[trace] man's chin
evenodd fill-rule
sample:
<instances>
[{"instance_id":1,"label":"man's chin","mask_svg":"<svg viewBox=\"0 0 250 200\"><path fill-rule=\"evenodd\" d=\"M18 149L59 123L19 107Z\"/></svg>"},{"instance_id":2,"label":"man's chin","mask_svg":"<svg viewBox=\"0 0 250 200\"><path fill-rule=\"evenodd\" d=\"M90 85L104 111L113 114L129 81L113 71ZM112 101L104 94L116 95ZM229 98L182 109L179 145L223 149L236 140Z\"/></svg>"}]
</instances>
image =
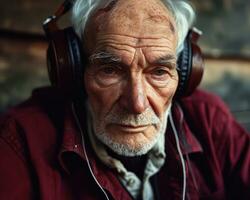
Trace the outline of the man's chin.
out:
<instances>
[{"instance_id":1,"label":"man's chin","mask_svg":"<svg viewBox=\"0 0 250 200\"><path fill-rule=\"evenodd\" d=\"M127 133L122 132L118 133L116 131L116 135L111 136L105 133L96 135L99 140L100 141L113 151L119 155L132 157L133 156L140 156L145 154L148 153L157 142L159 137L155 135L154 137L150 138L145 137L144 133L142 132L137 132L134 131L130 132L125 132ZM119 135L119 138L116 137Z\"/></svg>"},{"instance_id":2,"label":"man's chin","mask_svg":"<svg viewBox=\"0 0 250 200\"><path fill-rule=\"evenodd\" d=\"M155 145L143 143L145 144L140 146L135 147L127 144L123 144L114 142L113 141L111 145L111 143L106 144L111 150L119 155L124 156L131 157L144 155L148 153L151 148Z\"/></svg>"}]
</instances>

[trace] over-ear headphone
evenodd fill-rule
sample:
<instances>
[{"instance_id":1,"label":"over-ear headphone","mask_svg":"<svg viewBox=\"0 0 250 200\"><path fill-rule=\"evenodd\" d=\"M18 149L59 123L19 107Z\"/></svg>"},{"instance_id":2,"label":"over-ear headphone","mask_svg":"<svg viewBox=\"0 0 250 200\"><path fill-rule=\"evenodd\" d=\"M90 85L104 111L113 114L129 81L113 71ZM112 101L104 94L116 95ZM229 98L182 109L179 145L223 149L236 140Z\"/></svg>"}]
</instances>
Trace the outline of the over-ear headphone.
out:
<instances>
[{"instance_id":1,"label":"over-ear headphone","mask_svg":"<svg viewBox=\"0 0 250 200\"><path fill-rule=\"evenodd\" d=\"M83 90L84 80L83 82L84 67L87 63L87 59L84 55L83 50L83 43L82 43L72 27L70 27L63 29L59 29L57 25L57 20L63 15L71 9L74 3L74 0L66 0L58 9L53 16L49 17L44 21L43 26L47 37L49 41L49 46L47 52L48 73L52 85L58 87L66 96L71 97ZM178 63L177 61L179 80L177 91L174 98L179 98L187 96L191 94L199 84L202 78L204 69L204 65L201 51L197 43L201 33L197 29L193 28L188 33L184 42L184 47L178 58Z\"/></svg>"}]
</instances>

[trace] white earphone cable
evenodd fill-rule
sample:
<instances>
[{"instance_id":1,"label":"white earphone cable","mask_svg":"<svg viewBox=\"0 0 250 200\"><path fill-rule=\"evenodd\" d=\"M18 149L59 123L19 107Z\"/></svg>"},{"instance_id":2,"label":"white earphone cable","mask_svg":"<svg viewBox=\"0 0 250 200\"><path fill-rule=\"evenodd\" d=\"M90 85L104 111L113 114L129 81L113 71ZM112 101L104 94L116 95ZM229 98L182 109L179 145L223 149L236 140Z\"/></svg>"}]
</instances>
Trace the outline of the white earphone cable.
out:
<instances>
[{"instance_id":1,"label":"white earphone cable","mask_svg":"<svg viewBox=\"0 0 250 200\"><path fill-rule=\"evenodd\" d=\"M181 151L178 135L176 128L174 124L173 118L172 115L172 110L169 115L171 126L173 130L176 142L177 149L179 154L182 166L183 174L183 189L182 200L185 200L186 190L186 173L185 162Z\"/></svg>"},{"instance_id":2,"label":"white earphone cable","mask_svg":"<svg viewBox=\"0 0 250 200\"><path fill-rule=\"evenodd\" d=\"M83 148L84 155L86 159L88 167L92 176L94 180L105 196L106 199L109 200L109 198L106 192L102 187L96 178L91 167L88 157L86 150L85 145L83 134L83 132L78 116L77 116L74 103L72 103L72 109L73 115L75 119L77 125L81 135L81 139Z\"/></svg>"}]
</instances>

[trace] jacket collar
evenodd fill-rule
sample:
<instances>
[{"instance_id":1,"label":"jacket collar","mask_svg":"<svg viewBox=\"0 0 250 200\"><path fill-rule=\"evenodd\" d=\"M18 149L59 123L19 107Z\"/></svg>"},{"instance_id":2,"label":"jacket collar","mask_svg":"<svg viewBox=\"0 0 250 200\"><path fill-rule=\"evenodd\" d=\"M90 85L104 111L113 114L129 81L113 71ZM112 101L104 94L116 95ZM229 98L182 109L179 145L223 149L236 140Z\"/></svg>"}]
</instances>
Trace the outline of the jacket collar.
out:
<instances>
[{"instance_id":1,"label":"jacket collar","mask_svg":"<svg viewBox=\"0 0 250 200\"><path fill-rule=\"evenodd\" d=\"M185 119L183 111L180 105L176 102L173 104L172 111L174 119L174 123L176 127L180 141L180 145L182 152L184 155L196 153L202 153L203 151L203 149L200 143L194 134L191 130L190 127Z\"/></svg>"},{"instance_id":2,"label":"jacket collar","mask_svg":"<svg viewBox=\"0 0 250 200\"><path fill-rule=\"evenodd\" d=\"M69 156L74 154L78 156L80 157L78 158L85 160L86 158L85 159L83 148L81 134L78 130L77 124L75 121L75 117L70 104L68 105L67 105L65 109L64 126L62 136L62 142L60 147L58 156L59 162L62 168L68 173L70 173L70 171L68 167L70 163L67 163L66 159L65 158L66 155Z\"/></svg>"}]
</instances>

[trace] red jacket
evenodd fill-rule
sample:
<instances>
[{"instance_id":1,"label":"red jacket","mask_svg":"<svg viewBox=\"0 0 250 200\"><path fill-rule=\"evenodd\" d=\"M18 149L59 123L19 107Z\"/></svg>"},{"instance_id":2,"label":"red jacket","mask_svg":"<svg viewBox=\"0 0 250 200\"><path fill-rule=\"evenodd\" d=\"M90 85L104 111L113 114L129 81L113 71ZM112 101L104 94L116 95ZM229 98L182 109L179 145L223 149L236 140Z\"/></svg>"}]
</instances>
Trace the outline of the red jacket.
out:
<instances>
[{"instance_id":1,"label":"red jacket","mask_svg":"<svg viewBox=\"0 0 250 200\"><path fill-rule=\"evenodd\" d=\"M65 200L74 199L78 200L99 199L106 199L91 175L84 156L79 133L75 125L69 105L52 89L44 89L34 92L33 96L26 102L12 109L0 118L0 199L7 200L27 200L31 199L54 200ZM191 200L202 199L220 200L225 199L235 199L239 200L250 199L250 135L238 125L225 106L216 96L197 90L193 95L180 101L181 110L174 106L174 119L181 142L181 148L186 162L187 178L187 189L186 198ZM171 127L169 124L166 133L166 161L164 166L155 177L160 199L181 200L182 190L182 171L180 161ZM97 159L87 142L87 152L95 177L108 194L110 199L123 200L131 199L131 197L121 184L112 170L108 168Z\"/></svg>"}]
</instances>

